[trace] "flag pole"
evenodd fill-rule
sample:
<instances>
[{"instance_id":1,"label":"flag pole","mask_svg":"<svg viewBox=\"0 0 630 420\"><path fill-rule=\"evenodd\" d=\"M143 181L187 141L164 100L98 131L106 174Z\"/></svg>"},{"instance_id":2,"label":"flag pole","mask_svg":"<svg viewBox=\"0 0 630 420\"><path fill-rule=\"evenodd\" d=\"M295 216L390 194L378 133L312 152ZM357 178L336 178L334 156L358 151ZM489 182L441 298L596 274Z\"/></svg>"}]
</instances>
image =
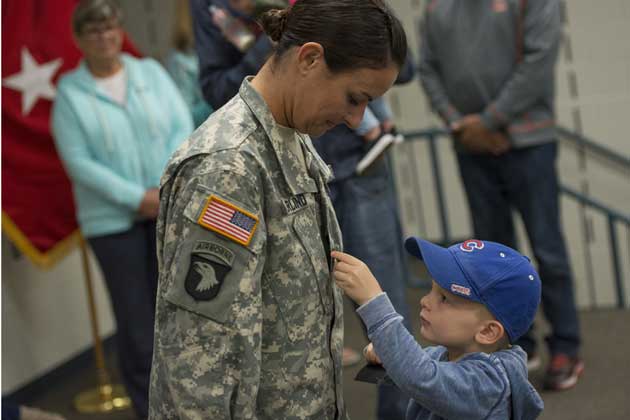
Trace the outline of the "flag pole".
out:
<instances>
[{"instance_id":1,"label":"flag pole","mask_svg":"<svg viewBox=\"0 0 630 420\"><path fill-rule=\"evenodd\" d=\"M77 395L74 400L75 408L81 413L96 413L107 412L126 409L131 406L131 402L123 386L119 384L112 384L106 366L102 343L99 332L96 305L94 297L93 286L88 254L85 240L81 234L79 237L79 245L86 287L89 313L94 344L94 353L98 383L97 387L82 392Z\"/></svg>"}]
</instances>

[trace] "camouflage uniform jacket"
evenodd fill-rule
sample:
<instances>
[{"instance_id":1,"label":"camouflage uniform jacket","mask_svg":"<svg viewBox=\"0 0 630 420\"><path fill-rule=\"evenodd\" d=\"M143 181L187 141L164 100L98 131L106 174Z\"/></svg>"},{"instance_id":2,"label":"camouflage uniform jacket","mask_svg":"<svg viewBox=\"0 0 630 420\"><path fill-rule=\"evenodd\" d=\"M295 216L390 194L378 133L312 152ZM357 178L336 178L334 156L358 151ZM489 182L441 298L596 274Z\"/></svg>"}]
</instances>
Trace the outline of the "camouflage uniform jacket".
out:
<instances>
[{"instance_id":1,"label":"camouflage uniform jacket","mask_svg":"<svg viewBox=\"0 0 630 420\"><path fill-rule=\"evenodd\" d=\"M315 152L309 137L277 125L263 100L245 79L237 96L216 112L180 147L168 165L161 184L161 204L157 232L159 268L160 272L156 314L155 341L150 392L150 419L346 419L342 394L341 359L343 332L341 293L332 280L329 249L341 249L340 230L326 188L331 172ZM305 155L301 163L290 147L291 142L299 142Z\"/></svg>"}]
</instances>

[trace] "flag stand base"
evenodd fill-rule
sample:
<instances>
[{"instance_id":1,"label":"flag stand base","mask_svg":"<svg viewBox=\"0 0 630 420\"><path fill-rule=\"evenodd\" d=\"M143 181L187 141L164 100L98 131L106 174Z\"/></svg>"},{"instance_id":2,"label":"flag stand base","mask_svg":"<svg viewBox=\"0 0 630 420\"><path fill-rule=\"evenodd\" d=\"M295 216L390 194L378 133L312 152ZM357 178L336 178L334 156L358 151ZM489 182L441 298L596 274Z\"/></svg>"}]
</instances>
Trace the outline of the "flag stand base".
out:
<instances>
[{"instance_id":1,"label":"flag stand base","mask_svg":"<svg viewBox=\"0 0 630 420\"><path fill-rule=\"evenodd\" d=\"M131 400L126 394L124 387L121 385L102 385L92 389L82 392L75 397L74 403L76 410L80 413L100 413L128 409L131 405Z\"/></svg>"},{"instance_id":2,"label":"flag stand base","mask_svg":"<svg viewBox=\"0 0 630 420\"><path fill-rule=\"evenodd\" d=\"M96 368L96 372L99 385L95 388L84 391L78 394L74 400L74 405L77 411L81 413L100 413L127 409L131 407L131 400L127 395L124 386L117 384L112 384L105 363L105 359L101 340L99 332L97 314L88 255L85 240L81 235L79 245L85 280L91 327L94 343L94 352Z\"/></svg>"}]
</instances>

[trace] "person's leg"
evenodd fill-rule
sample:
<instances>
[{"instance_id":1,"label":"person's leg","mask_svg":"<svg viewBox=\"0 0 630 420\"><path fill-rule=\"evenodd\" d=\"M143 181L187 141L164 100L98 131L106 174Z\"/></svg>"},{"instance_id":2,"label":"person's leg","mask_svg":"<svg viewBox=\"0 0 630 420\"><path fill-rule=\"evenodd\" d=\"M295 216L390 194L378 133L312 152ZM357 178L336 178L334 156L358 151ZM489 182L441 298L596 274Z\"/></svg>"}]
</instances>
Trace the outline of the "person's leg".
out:
<instances>
[{"instance_id":1,"label":"person's leg","mask_svg":"<svg viewBox=\"0 0 630 420\"><path fill-rule=\"evenodd\" d=\"M551 326L551 334L546 338L551 354L562 353L572 357L577 355L580 343L579 324L574 295L572 274L566 247L561 229L558 190L558 182L555 164L557 149L557 143L550 143L516 151L511 154L509 172L520 176L511 177L514 183L511 187L512 199L522 216L539 269L539 273L542 281L542 310Z\"/></svg>"},{"instance_id":2,"label":"person's leg","mask_svg":"<svg viewBox=\"0 0 630 420\"><path fill-rule=\"evenodd\" d=\"M410 329L408 310L405 298L406 276L402 262L402 239L399 234L397 213L394 198L389 184L388 171L384 161L367 176L354 177L340 183L339 192L336 198L336 211L342 212L340 218L344 243L344 251L353 255L365 262L378 280L382 288L388 295L397 312L404 317L405 326ZM395 386L380 386L378 393L378 418L392 420L404 418L408 401Z\"/></svg>"},{"instance_id":3,"label":"person's leg","mask_svg":"<svg viewBox=\"0 0 630 420\"><path fill-rule=\"evenodd\" d=\"M120 368L125 386L139 417L146 418L148 414L148 395L153 343L155 287L147 283L149 272L147 265L154 255L154 251L150 253L147 246L147 227L142 223L138 223L128 231L117 234L88 238L89 242L103 272L108 289L117 325L117 340Z\"/></svg>"},{"instance_id":4,"label":"person's leg","mask_svg":"<svg viewBox=\"0 0 630 420\"><path fill-rule=\"evenodd\" d=\"M20 406L7 398L2 398L2 420L20 420Z\"/></svg>"},{"instance_id":5,"label":"person's leg","mask_svg":"<svg viewBox=\"0 0 630 420\"><path fill-rule=\"evenodd\" d=\"M466 193L474 229L474 234L477 239L488 240L506 245L516 249L517 245L516 235L513 223L512 211L509 200L507 180L503 174L506 156L498 157L475 155L458 153L459 170ZM518 344L531 356L535 351L536 343L531 330L518 340Z\"/></svg>"},{"instance_id":6,"label":"person's leg","mask_svg":"<svg viewBox=\"0 0 630 420\"><path fill-rule=\"evenodd\" d=\"M507 189L500 175L500 163L497 158L489 156L480 156L468 154L458 153L459 170L466 194L473 225L474 235L476 239L494 241L511 247L516 248L516 238L511 210L507 195Z\"/></svg>"}]
</instances>

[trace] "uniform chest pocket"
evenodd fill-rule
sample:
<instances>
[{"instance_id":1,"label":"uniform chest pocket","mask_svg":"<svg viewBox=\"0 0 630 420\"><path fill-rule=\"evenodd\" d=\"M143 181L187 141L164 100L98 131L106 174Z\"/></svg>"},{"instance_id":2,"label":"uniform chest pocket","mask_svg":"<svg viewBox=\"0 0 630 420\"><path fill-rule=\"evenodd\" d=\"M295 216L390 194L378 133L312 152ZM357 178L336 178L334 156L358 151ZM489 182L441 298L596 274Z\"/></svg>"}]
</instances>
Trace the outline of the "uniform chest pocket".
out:
<instances>
[{"instance_id":1,"label":"uniform chest pocket","mask_svg":"<svg viewBox=\"0 0 630 420\"><path fill-rule=\"evenodd\" d=\"M325 312L320 291L320 283L328 270L317 219L311 205L292 215L281 217L271 224L274 228L270 227L268 248L263 295L267 295L266 300L267 313L265 317L271 329L277 329L277 334L286 335L290 346L296 350L307 347L309 335L319 328L318 324L324 323L323 317Z\"/></svg>"},{"instance_id":2,"label":"uniform chest pocket","mask_svg":"<svg viewBox=\"0 0 630 420\"><path fill-rule=\"evenodd\" d=\"M319 224L320 222L314 213L314 209L310 208L294 219L293 228L304 250L313 269L314 275L314 281L320 298L320 302L324 313L328 313L332 312L332 297L331 292L329 262L328 256L326 254L326 248Z\"/></svg>"}]
</instances>

